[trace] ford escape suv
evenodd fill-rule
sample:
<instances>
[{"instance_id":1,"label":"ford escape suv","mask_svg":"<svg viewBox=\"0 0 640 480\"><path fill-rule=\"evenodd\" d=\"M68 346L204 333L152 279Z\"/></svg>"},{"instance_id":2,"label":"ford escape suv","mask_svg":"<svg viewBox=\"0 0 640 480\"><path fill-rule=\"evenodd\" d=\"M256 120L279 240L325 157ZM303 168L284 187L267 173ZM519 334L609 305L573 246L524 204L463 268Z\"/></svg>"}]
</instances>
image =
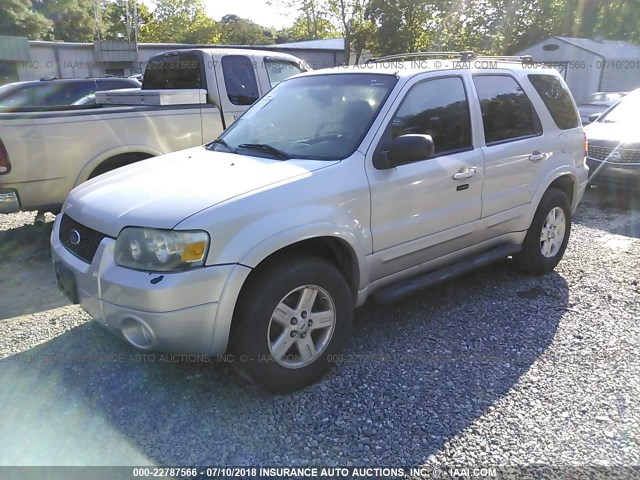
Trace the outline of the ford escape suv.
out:
<instances>
[{"instance_id":1,"label":"ford escape suv","mask_svg":"<svg viewBox=\"0 0 640 480\"><path fill-rule=\"evenodd\" d=\"M541 275L554 269L564 254L571 228L572 213L582 197L588 176L584 135L574 101L560 75L553 69L532 69L517 60L495 60L495 68L475 68L474 56L441 60L392 57L361 67L340 68L297 75L278 84L212 143L141 162L92 179L71 192L55 222L51 240L55 273L61 289L107 329L139 349L207 355L233 352L239 368L257 383L273 391L292 391L322 378L343 349L351 325L353 309L373 296L383 303L393 301L439 281L508 256L525 272Z\"/></svg>"}]
</instances>

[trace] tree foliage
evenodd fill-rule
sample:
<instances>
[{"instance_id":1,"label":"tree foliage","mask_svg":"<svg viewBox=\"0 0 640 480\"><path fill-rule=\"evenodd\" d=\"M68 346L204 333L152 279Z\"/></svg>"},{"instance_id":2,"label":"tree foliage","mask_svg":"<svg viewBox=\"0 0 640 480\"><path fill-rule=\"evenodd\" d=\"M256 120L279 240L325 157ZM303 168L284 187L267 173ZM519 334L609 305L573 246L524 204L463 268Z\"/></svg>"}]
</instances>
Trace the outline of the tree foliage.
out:
<instances>
[{"instance_id":1,"label":"tree foliage","mask_svg":"<svg viewBox=\"0 0 640 480\"><path fill-rule=\"evenodd\" d=\"M241 18L236 15L225 15L220 22L220 38L222 43L230 45L265 45L275 43L275 32L268 28L262 27L255 23L249 20Z\"/></svg>"},{"instance_id":2,"label":"tree foliage","mask_svg":"<svg viewBox=\"0 0 640 480\"><path fill-rule=\"evenodd\" d=\"M105 4L101 17L106 29L105 34L106 39L130 38L134 40L135 34L136 22L134 18L134 12L137 12L137 28L140 30L152 21L152 15L146 4L135 0L114 0Z\"/></svg>"},{"instance_id":3,"label":"tree foliage","mask_svg":"<svg viewBox=\"0 0 640 480\"><path fill-rule=\"evenodd\" d=\"M0 0L0 35L17 36L27 37L36 40L48 38L51 34L53 27L53 22L34 10L31 0Z\"/></svg>"},{"instance_id":4,"label":"tree foliage","mask_svg":"<svg viewBox=\"0 0 640 480\"><path fill-rule=\"evenodd\" d=\"M53 32L50 39L66 41L85 42L93 42L96 38L104 33L104 26L96 21L96 14L100 16L99 5L92 0L32 0L34 11L47 18L53 23Z\"/></svg>"},{"instance_id":5,"label":"tree foliage","mask_svg":"<svg viewBox=\"0 0 640 480\"><path fill-rule=\"evenodd\" d=\"M145 42L198 43L216 43L219 39L217 23L206 15L204 4L202 0L156 0L154 10L150 20L141 29L139 40Z\"/></svg>"},{"instance_id":6,"label":"tree foliage","mask_svg":"<svg viewBox=\"0 0 640 480\"><path fill-rule=\"evenodd\" d=\"M329 18L329 15L325 9L321 0L281 0L281 5L287 9L297 11L298 15L292 26L281 30L277 32L277 43L334 38L339 36L336 28Z\"/></svg>"},{"instance_id":7,"label":"tree foliage","mask_svg":"<svg viewBox=\"0 0 640 480\"><path fill-rule=\"evenodd\" d=\"M472 50L485 53L506 54L513 53L552 35L592 38L617 39L640 42L640 0L270 0L291 12L292 25L277 32L235 15L226 15L219 23L207 16L203 0L154 0L154 7L150 9L140 0L0 0L0 34L40 39L91 42L99 38L127 37L126 6L137 2L140 28L139 41L182 43L255 45L341 37L345 39L347 57L352 50L357 59L365 48L378 55L423 50Z\"/></svg>"}]
</instances>

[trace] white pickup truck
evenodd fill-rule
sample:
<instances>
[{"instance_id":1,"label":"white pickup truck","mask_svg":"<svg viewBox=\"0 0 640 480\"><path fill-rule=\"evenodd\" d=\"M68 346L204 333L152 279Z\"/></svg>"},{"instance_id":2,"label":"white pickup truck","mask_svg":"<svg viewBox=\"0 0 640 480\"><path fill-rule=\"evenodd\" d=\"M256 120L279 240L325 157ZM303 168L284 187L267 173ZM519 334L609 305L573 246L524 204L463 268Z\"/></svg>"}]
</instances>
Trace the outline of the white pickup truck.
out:
<instances>
[{"instance_id":1,"label":"white pickup truck","mask_svg":"<svg viewBox=\"0 0 640 480\"><path fill-rule=\"evenodd\" d=\"M151 157L207 143L215 138L261 96L282 80L306 70L299 59L285 54L263 51L210 48L168 51L151 59L145 73L142 89L119 94L113 92L97 96L104 104L81 106L30 108L0 112L0 213L10 213L21 210L34 210L58 212L67 194L76 186L91 178L121 166Z\"/></svg>"}]
</instances>

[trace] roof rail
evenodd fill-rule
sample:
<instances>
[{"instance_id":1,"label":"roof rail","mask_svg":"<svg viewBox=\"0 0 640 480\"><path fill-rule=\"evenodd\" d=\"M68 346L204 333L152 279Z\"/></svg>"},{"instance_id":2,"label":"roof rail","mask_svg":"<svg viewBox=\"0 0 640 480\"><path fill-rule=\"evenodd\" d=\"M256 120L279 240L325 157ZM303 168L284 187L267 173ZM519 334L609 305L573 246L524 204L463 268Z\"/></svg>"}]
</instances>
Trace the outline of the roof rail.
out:
<instances>
[{"instance_id":1,"label":"roof rail","mask_svg":"<svg viewBox=\"0 0 640 480\"><path fill-rule=\"evenodd\" d=\"M436 51L432 52L412 52L390 55L369 59L364 63L376 63L397 60L429 58L447 58L463 62L469 62L478 59L490 59L503 61L524 62L530 63L534 61L530 55L520 56L504 56L478 55L472 51L453 52L451 51Z\"/></svg>"},{"instance_id":2,"label":"roof rail","mask_svg":"<svg viewBox=\"0 0 640 480\"><path fill-rule=\"evenodd\" d=\"M458 58L462 61L469 61L475 59L475 53L470 51L463 52L443 51L435 51L433 52L411 52L389 55L370 59L365 63L375 63L396 60L408 59L427 58Z\"/></svg>"}]
</instances>

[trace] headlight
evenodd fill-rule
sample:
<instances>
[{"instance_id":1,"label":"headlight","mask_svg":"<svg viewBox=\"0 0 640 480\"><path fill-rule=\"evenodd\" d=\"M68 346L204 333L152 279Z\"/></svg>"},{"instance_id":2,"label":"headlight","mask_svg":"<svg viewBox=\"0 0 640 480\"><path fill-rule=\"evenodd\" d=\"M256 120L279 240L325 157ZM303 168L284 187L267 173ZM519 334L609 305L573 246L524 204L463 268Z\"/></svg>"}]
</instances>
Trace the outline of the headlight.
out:
<instances>
[{"instance_id":1,"label":"headlight","mask_svg":"<svg viewBox=\"0 0 640 480\"><path fill-rule=\"evenodd\" d=\"M122 230L117 239L115 246L115 263L121 266L134 269L148 271L170 271L183 270L203 266L209 246L209 235L202 231L178 231L133 227L129 227Z\"/></svg>"}]
</instances>

